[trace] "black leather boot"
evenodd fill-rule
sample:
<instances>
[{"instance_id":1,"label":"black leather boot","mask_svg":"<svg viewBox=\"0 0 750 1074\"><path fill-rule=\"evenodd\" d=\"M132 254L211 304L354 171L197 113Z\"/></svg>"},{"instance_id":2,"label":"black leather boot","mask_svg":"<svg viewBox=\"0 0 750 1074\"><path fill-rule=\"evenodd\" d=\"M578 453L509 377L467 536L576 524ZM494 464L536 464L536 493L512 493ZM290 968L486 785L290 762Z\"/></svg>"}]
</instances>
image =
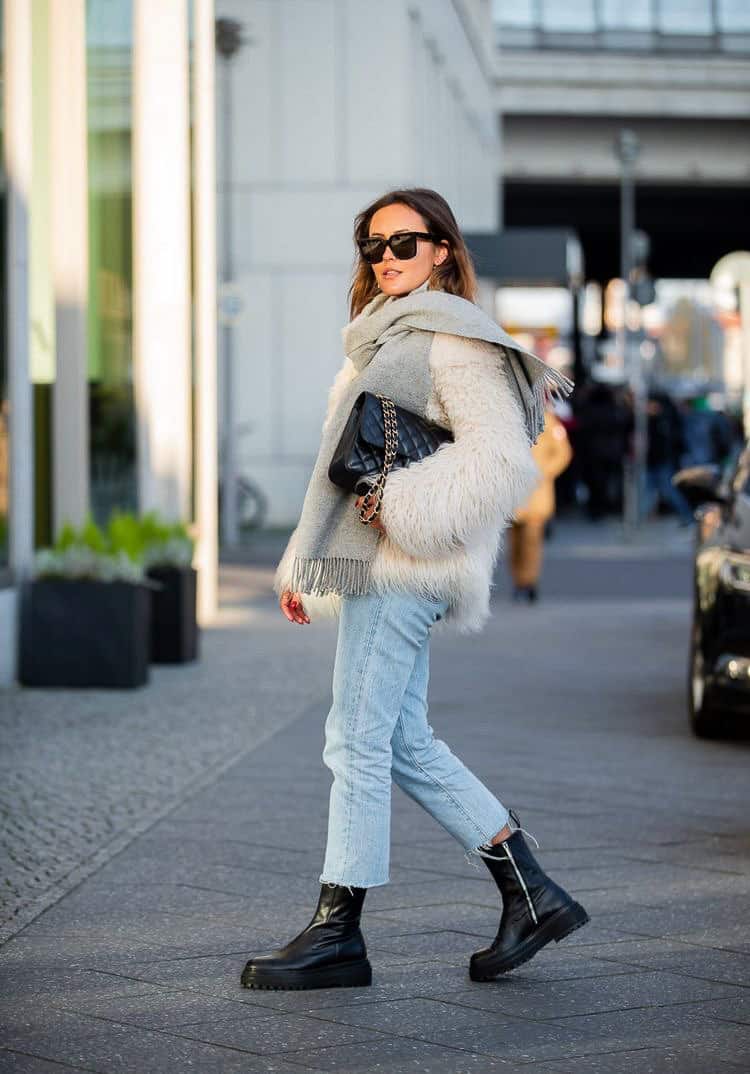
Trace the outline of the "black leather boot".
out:
<instances>
[{"instance_id":1,"label":"black leather boot","mask_svg":"<svg viewBox=\"0 0 750 1074\"><path fill-rule=\"evenodd\" d=\"M372 973L359 923L366 888L352 888L322 884L316 913L305 929L284 947L248 960L240 980L244 987L264 989L304 989L371 985Z\"/></svg>"},{"instance_id":2,"label":"black leather boot","mask_svg":"<svg viewBox=\"0 0 750 1074\"><path fill-rule=\"evenodd\" d=\"M480 849L489 856L483 858L502 895L503 907L498 933L491 946L473 954L470 961L470 978L476 981L489 980L528 961L544 946L553 940L557 942L589 921L589 916L583 907L546 875L534 857L520 830L515 830L507 840L493 846L486 844Z\"/></svg>"}]
</instances>

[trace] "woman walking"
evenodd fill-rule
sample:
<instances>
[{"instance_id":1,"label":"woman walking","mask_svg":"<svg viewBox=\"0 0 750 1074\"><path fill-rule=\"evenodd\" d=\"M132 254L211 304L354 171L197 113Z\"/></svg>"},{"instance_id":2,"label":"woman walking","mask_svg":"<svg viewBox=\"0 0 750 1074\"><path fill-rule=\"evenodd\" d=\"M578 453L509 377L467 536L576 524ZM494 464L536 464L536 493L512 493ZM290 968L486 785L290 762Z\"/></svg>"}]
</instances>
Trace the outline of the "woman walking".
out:
<instances>
[{"instance_id":1,"label":"woman walking","mask_svg":"<svg viewBox=\"0 0 750 1074\"><path fill-rule=\"evenodd\" d=\"M515 513L510 532L509 566L514 586L513 598L517 601L524 599L534 603L538 598L538 585L542 567L545 527L550 518L554 516L556 507L555 480L570 464L573 454L565 427L555 414L550 408L546 414L544 430L531 451L543 477L527 502Z\"/></svg>"},{"instance_id":2,"label":"woman walking","mask_svg":"<svg viewBox=\"0 0 750 1074\"><path fill-rule=\"evenodd\" d=\"M530 446L542 431L548 393L569 394L573 384L518 345L475 304L476 282L470 257L450 207L438 193L422 188L391 191L356 217L354 235L359 257L350 293L351 321L342 332L346 358L331 388L320 448L298 521L273 581L287 620L304 626L318 615L339 615L331 707L325 725L324 761L332 773L327 842L318 905L308 926L284 947L248 960L241 978L246 987L283 989L367 985L372 981L360 919L367 888L388 883L392 779L435 818L466 850L484 860L501 893L503 909L494 943L470 957L471 978L486 981L530 959L545 944L562 938L589 920L585 910L543 872L531 853L517 819L432 731L427 719L430 635L434 627L466 633L481 631L489 616L489 596L502 532L539 480ZM453 435L428 457L388 473L379 513L329 480L328 468L357 396L364 391L379 393Z\"/></svg>"}]
</instances>

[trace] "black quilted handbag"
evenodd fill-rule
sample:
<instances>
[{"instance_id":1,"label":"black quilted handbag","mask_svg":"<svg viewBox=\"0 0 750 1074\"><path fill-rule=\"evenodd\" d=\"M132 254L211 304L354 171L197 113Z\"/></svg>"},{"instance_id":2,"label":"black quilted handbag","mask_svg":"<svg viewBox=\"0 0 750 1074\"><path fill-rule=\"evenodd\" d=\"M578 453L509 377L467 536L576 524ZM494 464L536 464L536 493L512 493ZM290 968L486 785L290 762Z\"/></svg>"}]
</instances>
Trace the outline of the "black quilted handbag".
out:
<instances>
[{"instance_id":1,"label":"black quilted handbag","mask_svg":"<svg viewBox=\"0 0 750 1074\"><path fill-rule=\"evenodd\" d=\"M390 470L417 462L435 452L442 443L453 440L452 434L442 427L426 421L412 411L396 405L387 397L364 391L356 400L329 465L328 476L333 483L352 493L365 497L359 516L361 522L366 525L371 523L379 514L386 479Z\"/></svg>"}]
</instances>

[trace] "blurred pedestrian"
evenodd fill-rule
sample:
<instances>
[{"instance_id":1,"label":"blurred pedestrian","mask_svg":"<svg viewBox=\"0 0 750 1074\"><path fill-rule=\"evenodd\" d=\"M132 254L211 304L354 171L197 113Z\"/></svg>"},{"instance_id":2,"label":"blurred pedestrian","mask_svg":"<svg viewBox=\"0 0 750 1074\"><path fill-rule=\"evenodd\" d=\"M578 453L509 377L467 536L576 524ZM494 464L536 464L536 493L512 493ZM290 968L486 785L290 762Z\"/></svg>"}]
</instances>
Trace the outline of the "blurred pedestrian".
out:
<instances>
[{"instance_id":1,"label":"blurred pedestrian","mask_svg":"<svg viewBox=\"0 0 750 1074\"><path fill-rule=\"evenodd\" d=\"M671 479L678 468L686 445L682 418L674 402L665 390L655 389L649 392L647 404L648 438L644 514L647 518L656 507L660 498L671 505L683 525L690 525L693 521L693 512L683 494L672 484Z\"/></svg>"},{"instance_id":2,"label":"blurred pedestrian","mask_svg":"<svg viewBox=\"0 0 750 1074\"><path fill-rule=\"evenodd\" d=\"M550 390L570 391L572 384L536 357L526 354L475 303L476 281L470 257L450 207L438 193L422 188L389 192L360 213L354 224L359 257L350 294L351 322L344 331L345 362L332 387L318 455L298 523L273 580L283 613L293 623L309 624L321 597L340 614L331 706L325 725L324 761L332 773L327 845L317 909L308 926L284 947L249 960L241 976L245 987L296 988L368 985L372 975L359 922L366 890L389 881L391 784L393 780L456 839L466 852L484 860L502 895L503 911L494 943L471 957L469 971L474 980L487 980L530 959L545 944L561 938L589 920L584 908L546 875L533 857L517 819L432 731L427 719L430 633L437 622L452 623L462 632L479 630L487 620L493 566L503 526L535 487L540 475L529 448L544 422L538 405ZM389 472L381 504L346 493L328 479L329 462L362 390L378 393L452 432L453 438L417 463Z\"/></svg>"},{"instance_id":3,"label":"blurred pedestrian","mask_svg":"<svg viewBox=\"0 0 750 1074\"><path fill-rule=\"evenodd\" d=\"M615 508L613 489L621 487L623 462L628 449L628 442L632 424L631 414L609 385L602 383L595 383L589 386L578 403L576 437L576 449L579 457L582 479L588 491L586 511L590 521L599 521Z\"/></svg>"},{"instance_id":4,"label":"blurred pedestrian","mask_svg":"<svg viewBox=\"0 0 750 1074\"><path fill-rule=\"evenodd\" d=\"M546 523L555 515L555 479L565 470L572 460L573 452L564 426L552 410L548 409L545 416L545 428L531 451L543 476L530 498L515 514L510 531L509 550L509 565L514 586L513 599L533 602L538 599L538 582L541 572Z\"/></svg>"},{"instance_id":5,"label":"blurred pedestrian","mask_svg":"<svg viewBox=\"0 0 750 1074\"><path fill-rule=\"evenodd\" d=\"M732 452L734 441L731 423L724 412L711 407L708 397L704 392L693 396L686 400L686 408L682 414L684 433L685 449L680 461L680 467L686 467L701 465L723 465Z\"/></svg>"}]
</instances>

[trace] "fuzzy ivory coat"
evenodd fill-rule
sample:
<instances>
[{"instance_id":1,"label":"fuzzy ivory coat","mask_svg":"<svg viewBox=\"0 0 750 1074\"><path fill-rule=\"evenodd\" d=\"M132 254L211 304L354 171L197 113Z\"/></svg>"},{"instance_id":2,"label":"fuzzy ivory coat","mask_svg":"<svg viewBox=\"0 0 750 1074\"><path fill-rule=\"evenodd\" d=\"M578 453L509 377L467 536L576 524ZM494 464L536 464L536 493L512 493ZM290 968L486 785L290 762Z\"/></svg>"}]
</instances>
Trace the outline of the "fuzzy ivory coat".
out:
<instances>
[{"instance_id":1,"label":"fuzzy ivory coat","mask_svg":"<svg viewBox=\"0 0 750 1074\"><path fill-rule=\"evenodd\" d=\"M391 471L386 482L380 517L387 534L380 536L371 572L372 591L380 592L390 588L412 591L421 580L450 599L450 605L438 628L452 624L460 633L479 632L490 617L490 598L494 568L504 545L504 530L539 482L541 471L534 460L521 407L507 383L502 347L493 343L434 332L429 359L432 387L425 417L451 430L455 441L442 444L435 453L416 464ZM338 595L316 596L302 594L302 602L310 620L338 614L342 597ZM358 375L354 364L347 357L330 390L324 429L344 388ZM291 575L295 552L295 529L279 564L273 586L278 595L291 588Z\"/></svg>"}]
</instances>

